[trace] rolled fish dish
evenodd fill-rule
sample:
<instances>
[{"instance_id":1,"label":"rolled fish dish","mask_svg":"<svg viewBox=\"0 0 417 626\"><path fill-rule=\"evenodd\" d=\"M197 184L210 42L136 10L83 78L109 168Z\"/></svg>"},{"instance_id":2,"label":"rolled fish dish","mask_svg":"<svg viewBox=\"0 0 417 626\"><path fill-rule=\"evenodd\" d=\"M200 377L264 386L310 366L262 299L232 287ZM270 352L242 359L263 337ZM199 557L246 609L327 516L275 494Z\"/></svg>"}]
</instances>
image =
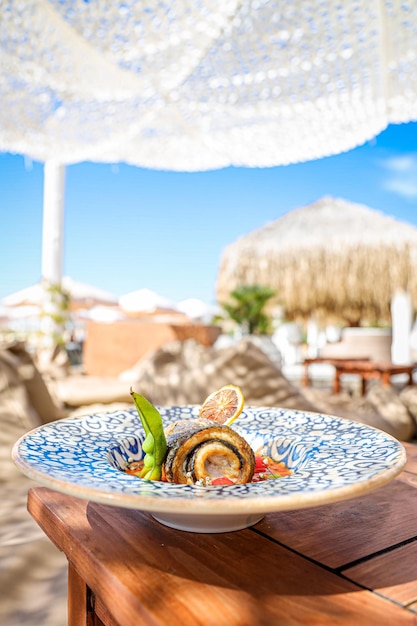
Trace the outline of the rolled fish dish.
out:
<instances>
[{"instance_id":1,"label":"rolled fish dish","mask_svg":"<svg viewBox=\"0 0 417 626\"><path fill-rule=\"evenodd\" d=\"M218 421L201 416L201 410L198 418L177 421L164 429L160 413L145 397L130 391L146 434L142 444L143 458L139 461L130 460L122 470L146 480L160 480L171 483L208 486L240 484L278 478L292 473L282 462L278 462L267 456L257 456L245 438L226 424L218 422L223 419L221 414L216 416ZM236 414L228 415L229 423L236 418ZM221 394L225 388L221 388L217 393ZM230 385L225 389L230 392ZM242 411L239 405L237 412Z\"/></svg>"},{"instance_id":2,"label":"rolled fish dish","mask_svg":"<svg viewBox=\"0 0 417 626\"><path fill-rule=\"evenodd\" d=\"M212 484L212 481L224 477L235 484L247 483L252 480L255 469L255 454L246 440L230 427L217 424L214 420L200 419L181 420L169 426L165 430L167 446L167 452L163 467L167 481L182 484Z\"/></svg>"}]
</instances>

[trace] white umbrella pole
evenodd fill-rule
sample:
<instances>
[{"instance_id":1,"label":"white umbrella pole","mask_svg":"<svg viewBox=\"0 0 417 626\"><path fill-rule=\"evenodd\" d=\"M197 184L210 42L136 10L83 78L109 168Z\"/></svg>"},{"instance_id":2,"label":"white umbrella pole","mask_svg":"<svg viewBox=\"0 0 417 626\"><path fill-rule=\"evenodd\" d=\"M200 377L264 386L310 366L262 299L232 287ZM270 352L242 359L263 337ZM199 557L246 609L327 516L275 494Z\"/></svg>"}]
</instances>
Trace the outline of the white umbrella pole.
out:
<instances>
[{"instance_id":1,"label":"white umbrella pole","mask_svg":"<svg viewBox=\"0 0 417 626\"><path fill-rule=\"evenodd\" d=\"M54 161L46 161L44 167L44 193L42 247L42 275L43 279L54 285L61 284L62 276L63 246L64 204L65 180L65 166Z\"/></svg>"},{"instance_id":2,"label":"white umbrella pole","mask_svg":"<svg viewBox=\"0 0 417 626\"><path fill-rule=\"evenodd\" d=\"M46 161L44 167L44 195L43 218L42 247L42 280L45 290L43 301L41 325L42 337L41 343L43 348L52 348L62 337L64 327L63 306L64 299L60 292L62 280L63 246L64 214L65 170L65 166L55 161Z\"/></svg>"},{"instance_id":3,"label":"white umbrella pole","mask_svg":"<svg viewBox=\"0 0 417 626\"><path fill-rule=\"evenodd\" d=\"M412 308L409 294L403 291L398 291L394 294L391 305L392 325L392 336L391 359L394 364L407 364L411 363L411 338L412 316Z\"/></svg>"}]
</instances>

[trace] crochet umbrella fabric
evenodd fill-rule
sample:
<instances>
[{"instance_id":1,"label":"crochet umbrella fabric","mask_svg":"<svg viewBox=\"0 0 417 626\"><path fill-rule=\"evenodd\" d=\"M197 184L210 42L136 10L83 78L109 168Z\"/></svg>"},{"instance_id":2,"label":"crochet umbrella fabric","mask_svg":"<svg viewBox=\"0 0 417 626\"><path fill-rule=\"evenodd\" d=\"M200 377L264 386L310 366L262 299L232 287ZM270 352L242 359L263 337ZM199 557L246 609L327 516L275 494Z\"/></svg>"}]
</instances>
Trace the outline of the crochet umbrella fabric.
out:
<instances>
[{"instance_id":1,"label":"crochet umbrella fabric","mask_svg":"<svg viewBox=\"0 0 417 626\"><path fill-rule=\"evenodd\" d=\"M352 149L381 132L388 124L417 120L417 54L415 44L417 25L417 4L409 0L402 2L365 0L337 3L327 0L222 0L178 0L174 2L128 0L93 2L82 0L6 0L0 3L0 151L20 153L39 161L53 160L66 164L88 160L98 162L122 162L150 168L183 171L199 171L230 166L265 167L310 160Z\"/></svg>"}]
</instances>

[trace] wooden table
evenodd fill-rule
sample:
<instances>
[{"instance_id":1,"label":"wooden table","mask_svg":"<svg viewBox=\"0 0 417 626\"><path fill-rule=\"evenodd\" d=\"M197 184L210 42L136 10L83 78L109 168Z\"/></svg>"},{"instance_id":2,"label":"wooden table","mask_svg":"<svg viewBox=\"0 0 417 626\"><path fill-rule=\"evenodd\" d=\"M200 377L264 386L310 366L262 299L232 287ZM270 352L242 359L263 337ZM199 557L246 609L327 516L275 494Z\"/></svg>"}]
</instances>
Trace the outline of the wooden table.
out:
<instances>
[{"instance_id":1,"label":"wooden table","mask_svg":"<svg viewBox=\"0 0 417 626\"><path fill-rule=\"evenodd\" d=\"M334 366L334 365L338 364L342 365L346 363L357 362L361 362L370 361L370 359L366 357L345 358L341 357L315 357L313 358L305 358L303 362L303 373L301 382L302 386L309 386L311 382L309 372L309 366L314 364L321 363L329 364Z\"/></svg>"},{"instance_id":2,"label":"wooden table","mask_svg":"<svg viewBox=\"0 0 417 626\"><path fill-rule=\"evenodd\" d=\"M408 459L405 471L387 485L365 496L342 502L309 509L269 514L253 528L225 534L196 534L173 530L158 523L147 513L91 503L39 487L31 489L28 500L29 511L54 544L67 555L69 566L69 626L215 626L397 626L417 624L417 446L406 444Z\"/></svg>"},{"instance_id":3,"label":"wooden table","mask_svg":"<svg viewBox=\"0 0 417 626\"><path fill-rule=\"evenodd\" d=\"M332 364L335 368L335 375L333 385L333 393L339 393L341 389L341 376L347 374L359 375L361 378L361 392L364 396L366 392L366 382L371 379L379 379L382 385L388 386L391 382L391 376L399 374L407 374L409 386L413 384L413 372L416 368L416 364L402 365L398 365L387 362L348 360L350 361L333 362Z\"/></svg>"}]
</instances>

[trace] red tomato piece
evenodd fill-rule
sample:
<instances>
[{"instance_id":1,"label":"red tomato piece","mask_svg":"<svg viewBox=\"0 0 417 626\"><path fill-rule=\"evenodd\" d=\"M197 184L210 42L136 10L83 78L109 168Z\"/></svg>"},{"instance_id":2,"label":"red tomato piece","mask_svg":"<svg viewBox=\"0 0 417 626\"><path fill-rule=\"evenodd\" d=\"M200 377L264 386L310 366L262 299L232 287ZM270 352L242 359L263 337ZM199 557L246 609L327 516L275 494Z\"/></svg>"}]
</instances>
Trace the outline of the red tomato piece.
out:
<instances>
[{"instance_id":1,"label":"red tomato piece","mask_svg":"<svg viewBox=\"0 0 417 626\"><path fill-rule=\"evenodd\" d=\"M213 479L211 483L213 485L231 485L235 484L235 483L226 477L218 477L220 478Z\"/></svg>"},{"instance_id":2,"label":"red tomato piece","mask_svg":"<svg viewBox=\"0 0 417 626\"><path fill-rule=\"evenodd\" d=\"M255 472L259 472L264 471L268 464L266 463L264 457L260 456L256 456L255 459Z\"/></svg>"}]
</instances>

